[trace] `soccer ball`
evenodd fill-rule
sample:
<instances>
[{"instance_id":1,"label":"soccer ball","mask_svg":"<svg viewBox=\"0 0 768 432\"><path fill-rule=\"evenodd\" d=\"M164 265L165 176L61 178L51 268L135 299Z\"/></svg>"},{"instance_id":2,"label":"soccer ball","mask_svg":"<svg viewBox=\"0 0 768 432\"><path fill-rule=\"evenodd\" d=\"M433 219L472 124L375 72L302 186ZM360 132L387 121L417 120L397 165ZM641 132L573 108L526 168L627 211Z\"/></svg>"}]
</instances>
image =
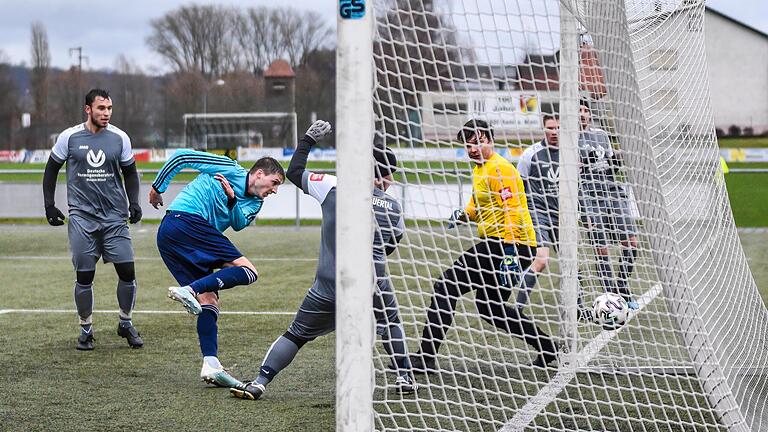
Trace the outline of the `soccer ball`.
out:
<instances>
[{"instance_id":1,"label":"soccer ball","mask_svg":"<svg viewBox=\"0 0 768 432\"><path fill-rule=\"evenodd\" d=\"M596 323L601 325L605 330L614 330L619 328L625 324L628 318L629 308L625 300L619 295L611 293L607 293L599 296L593 301L593 307L594 319Z\"/></svg>"}]
</instances>

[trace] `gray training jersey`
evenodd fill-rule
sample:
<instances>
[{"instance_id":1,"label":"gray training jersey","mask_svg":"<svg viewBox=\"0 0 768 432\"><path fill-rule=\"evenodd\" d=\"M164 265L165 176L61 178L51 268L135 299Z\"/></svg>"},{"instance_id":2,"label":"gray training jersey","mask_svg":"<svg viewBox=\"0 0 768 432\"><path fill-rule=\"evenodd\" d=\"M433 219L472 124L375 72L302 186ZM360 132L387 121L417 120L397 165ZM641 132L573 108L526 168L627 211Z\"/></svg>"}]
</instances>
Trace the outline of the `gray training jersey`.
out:
<instances>
[{"instance_id":1,"label":"gray training jersey","mask_svg":"<svg viewBox=\"0 0 768 432\"><path fill-rule=\"evenodd\" d=\"M302 177L302 190L317 200L321 205L322 216L321 235L321 242L315 281L310 289L311 294L328 301L335 301L335 282L336 200L336 177L331 175L313 173L306 170ZM386 257L387 246L393 247L397 245L404 231L404 225L401 208L398 202L381 190L375 189L372 198L373 214L377 228L374 235L373 256L376 263L376 272L380 277L384 277L383 267Z\"/></svg>"},{"instance_id":2,"label":"gray training jersey","mask_svg":"<svg viewBox=\"0 0 768 432\"><path fill-rule=\"evenodd\" d=\"M547 212L552 219L557 221L559 208L559 148L547 145L546 141L542 141L535 149L529 160L527 168L527 174L524 179L527 195L534 211L539 212Z\"/></svg>"},{"instance_id":3,"label":"gray training jersey","mask_svg":"<svg viewBox=\"0 0 768 432\"><path fill-rule=\"evenodd\" d=\"M400 204L394 198L387 194L382 189L374 188L373 193L372 200L374 223L375 230L373 244L373 251L374 267L378 285L380 290L389 290L389 278L386 269L386 256L394 250L404 234L404 220Z\"/></svg>"},{"instance_id":4,"label":"gray training jersey","mask_svg":"<svg viewBox=\"0 0 768 432\"><path fill-rule=\"evenodd\" d=\"M375 227L373 246L373 258L376 263L385 262L388 249L392 249L397 246L404 233L404 221L400 204L394 198L387 194L382 189L374 188L373 193L372 202Z\"/></svg>"},{"instance_id":5,"label":"gray training jersey","mask_svg":"<svg viewBox=\"0 0 768 432\"><path fill-rule=\"evenodd\" d=\"M337 180L335 176L304 171L302 178L302 188L304 192L317 200L321 206L322 216L320 249L315 280L308 293L327 301L335 301L335 272L336 212L336 186Z\"/></svg>"},{"instance_id":6,"label":"gray training jersey","mask_svg":"<svg viewBox=\"0 0 768 432\"><path fill-rule=\"evenodd\" d=\"M59 163L66 163L69 214L103 222L116 222L125 221L128 217L128 202L121 175L121 166L127 166L134 162L130 140L127 134L113 125L109 125L96 134L92 133L83 123L63 131L58 137L50 155Z\"/></svg>"},{"instance_id":7,"label":"gray training jersey","mask_svg":"<svg viewBox=\"0 0 768 432\"><path fill-rule=\"evenodd\" d=\"M608 134L600 129L591 128L580 132L578 143L581 164L580 193L593 197L601 198L606 196L608 192L620 188L615 179L612 162L614 152Z\"/></svg>"}]
</instances>

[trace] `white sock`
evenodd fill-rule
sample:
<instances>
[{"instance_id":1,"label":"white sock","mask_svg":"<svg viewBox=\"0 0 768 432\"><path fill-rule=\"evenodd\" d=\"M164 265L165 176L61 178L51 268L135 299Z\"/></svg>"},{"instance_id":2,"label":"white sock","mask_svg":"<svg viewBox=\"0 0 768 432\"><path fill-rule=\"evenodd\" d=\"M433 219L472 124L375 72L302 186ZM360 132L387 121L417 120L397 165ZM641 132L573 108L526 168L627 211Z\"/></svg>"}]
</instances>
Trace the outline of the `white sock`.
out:
<instances>
[{"instance_id":1,"label":"white sock","mask_svg":"<svg viewBox=\"0 0 768 432\"><path fill-rule=\"evenodd\" d=\"M203 359L204 364L206 364L210 367L211 367L215 369L222 369L223 367L220 362L218 358L214 356L204 356Z\"/></svg>"}]
</instances>

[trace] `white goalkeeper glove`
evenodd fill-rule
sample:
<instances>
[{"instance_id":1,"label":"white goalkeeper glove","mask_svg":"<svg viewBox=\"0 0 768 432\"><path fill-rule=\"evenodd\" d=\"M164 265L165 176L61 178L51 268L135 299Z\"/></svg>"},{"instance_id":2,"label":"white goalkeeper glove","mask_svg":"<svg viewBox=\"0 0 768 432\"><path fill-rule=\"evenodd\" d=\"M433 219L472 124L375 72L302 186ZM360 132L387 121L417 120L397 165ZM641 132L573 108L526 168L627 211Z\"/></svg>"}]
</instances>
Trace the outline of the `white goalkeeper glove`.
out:
<instances>
[{"instance_id":1,"label":"white goalkeeper glove","mask_svg":"<svg viewBox=\"0 0 768 432\"><path fill-rule=\"evenodd\" d=\"M322 120L317 120L309 127L305 134L309 137L316 143L318 142L331 133L332 128L330 123Z\"/></svg>"}]
</instances>

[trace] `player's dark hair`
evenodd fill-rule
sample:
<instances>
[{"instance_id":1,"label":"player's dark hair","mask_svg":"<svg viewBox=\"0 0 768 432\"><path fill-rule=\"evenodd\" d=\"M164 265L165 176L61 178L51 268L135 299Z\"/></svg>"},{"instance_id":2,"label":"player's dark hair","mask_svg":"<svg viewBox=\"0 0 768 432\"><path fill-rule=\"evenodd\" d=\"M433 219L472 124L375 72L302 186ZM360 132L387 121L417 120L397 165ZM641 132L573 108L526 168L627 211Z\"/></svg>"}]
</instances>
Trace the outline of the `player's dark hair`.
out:
<instances>
[{"instance_id":1,"label":"player's dark hair","mask_svg":"<svg viewBox=\"0 0 768 432\"><path fill-rule=\"evenodd\" d=\"M375 164L374 174L377 179L383 178L396 172L397 166L397 159L392 149L386 146L383 139L379 133L376 133L374 137L373 149L373 153Z\"/></svg>"},{"instance_id":2,"label":"player's dark hair","mask_svg":"<svg viewBox=\"0 0 768 432\"><path fill-rule=\"evenodd\" d=\"M581 106L588 108L586 109L591 111L591 107L589 101L585 99L580 99L579 104Z\"/></svg>"},{"instance_id":3,"label":"player's dark hair","mask_svg":"<svg viewBox=\"0 0 768 432\"><path fill-rule=\"evenodd\" d=\"M544 114L542 120L542 125L543 125L549 120L558 120L559 122L559 115L557 114Z\"/></svg>"},{"instance_id":4,"label":"player's dark hair","mask_svg":"<svg viewBox=\"0 0 768 432\"><path fill-rule=\"evenodd\" d=\"M463 143L466 143L478 134L485 135L492 142L494 138L494 133L492 128L486 121L478 119L471 119L465 123L461 130L457 134L457 140Z\"/></svg>"},{"instance_id":5,"label":"player's dark hair","mask_svg":"<svg viewBox=\"0 0 768 432\"><path fill-rule=\"evenodd\" d=\"M285 180L285 172L281 164L275 159L271 157L262 157L256 161L249 171L250 174L254 173L258 170L262 170L266 175L278 174Z\"/></svg>"},{"instance_id":6,"label":"player's dark hair","mask_svg":"<svg viewBox=\"0 0 768 432\"><path fill-rule=\"evenodd\" d=\"M105 99L110 99L110 96L107 90L97 88L93 88L87 93L85 97L85 105L91 106L96 97L101 97Z\"/></svg>"}]
</instances>

